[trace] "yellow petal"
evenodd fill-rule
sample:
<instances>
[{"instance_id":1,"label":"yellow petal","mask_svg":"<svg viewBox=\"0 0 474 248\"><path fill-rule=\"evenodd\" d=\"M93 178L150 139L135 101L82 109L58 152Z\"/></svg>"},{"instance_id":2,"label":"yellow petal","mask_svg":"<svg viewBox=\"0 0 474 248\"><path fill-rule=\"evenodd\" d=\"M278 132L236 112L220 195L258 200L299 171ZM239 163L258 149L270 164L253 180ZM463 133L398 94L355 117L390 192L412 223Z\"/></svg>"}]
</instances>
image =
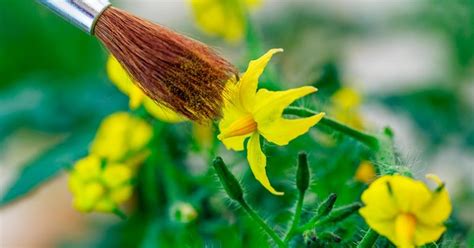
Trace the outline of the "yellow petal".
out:
<instances>
[{"instance_id":1,"label":"yellow petal","mask_svg":"<svg viewBox=\"0 0 474 248\"><path fill-rule=\"evenodd\" d=\"M250 134L257 130L257 124L254 120L252 115L248 114L237 119L227 127L221 129L221 132L218 137L219 139L223 139L233 137L245 135Z\"/></svg>"},{"instance_id":2,"label":"yellow petal","mask_svg":"<svg viewBox=\"0 0 474 248\"><path fill-rule=\"evenodd\" d=\"M451 213L452 209L450 198L448 192L444 187L440 191L436 191L432 193L430 200L426 202L424 206L415 212L419 220L423 223L429 225L440 225L448 219Z\"/></svg>"},{"instance_id":3,"label":"yellow petal","mask_svg":"<svg viewBox=\"0 0 474 248\"><path fill-rule=\"evenodd\" d=\"M271 49L264 55L258 59L250 61L247 71L242 75L238 84L239 88L240 98L241 103L248 111L254 108L255 100L255 95L257 90L259 77L260 77L268 63L274 54L283 51L283 49Z\"/></svg>"},{"instance_id":4,"label":"yellow petal","mask_svg":"<svg viewBox=\"0 0 474 248\"><path fill-rule=\"evenodd\" d=\"M130 76L129 75L118 61L114 56L110 55L107 62L107 72L110 79L117 87L118 89L124 93L124 94L129 95L131 88L135 86Z\"/></svg>"},{"instance_id":5,"label":"yellow petal","mask_svg":"<svg viewBox=\"0 0 474 248\"><path fill-rule=\"evenodd\" d=\"M256 121L259 126L266 125L270 124L280 118L285 108L293 102L298 99L304 96L312 93L317 91L317 89L313 87L309 86L306 86L297 88L284 91L269 91L265 89L262 89L257 92L256 97L258 100L255 104L252 112Z\"/></svg>"},{"instance_id":6,"label":"yellow petal","mask_svg":"<svg viewBox=\"0 0 474 248\"><path fill-rule=\"evenodd\" d=\"M96 137L91 145L90 152L96 155L110 160L111 161L119 161L126 156L144 149L152 137L153 131L150 125L145 121L139 118L133 116L125 112L117 112L105 118L102 122L96 134Z\"/></svg>"},{"instance_id":7,"label":"yellow petal","mask_svg":"<svg viewBox=\"0 0 474 248\"><path fill-rule=\"evenodd\" d=\"M105 199L101 199L94 207L94 210L99 212L108 213L112 212L116 207L116 205L112 200L108 198L103 198Z\"/></svg>"},{"instance_id":8,"label":"yellow petal","mask_svg":"<svg viewBox=\"0 0 474 248\"><path fill-rule=\"evenodd\" d=\"M392 195L389 188L388 183L390 183L390 187L394 187L391 184L391 180L393 176L384 176L379 178L370 185L369 188L364 191L361 197L362 200L365 205L361 210L361 214L368 223L370 222L394 220L397 215L399 211ZM375 230L384 235L388 234L384 233Z\"/></svg>"},{"instance_id":9,"label":"yellow petal","mask_svg":"<svg viewBox=\"0 0 474 248\"><path fill-rule=\"evenodd\" d=\"M414 247L415 229L416 231L417 222L416 218L412 214L402 213L403 214L399 214L395 220L395 229L397 240L395 244L402 247Z\"/></svg>"},{"instance_id":10,"label":"yellow petal","mask_svg":"<svg viewBox=\"0 0 474 248\"><path fill-rule=\"evenodd\" d=\"M445 227L440 225L436 226L431 226L420 224L418 224L415 233L415 243L417 246L421 246L428 243L437 241L446 230L446 228Z\"/></svg>"},{"instance_id":11,"label":"yellow petal","mask_svg":"<svg viewBox=\"0 0 474 248\"><path fill-rule=\"evenodd\" d=\"M130 168L124 165L120 164L109 164L104 170L102 177L103 182L107 185L108 188L112 188L120 186L129 183L129 182L132 177L132 172Z\"/></svg>"},{"instance_id":12,"label":"yellow petal","mask_svg":"<svg viewBox=\"0 0 474 248\"><path fill-rule=\"evenodd\" d=\"M395 231L395 224L394 219L385 219L385 220L373 218L373 208L364 207L359 210L359 212L369 226L379 234L384 236L390 240L393 243L397 242L397 239Z\"/></svg>"},{"instance_id":13,"label":"yellow petal","mask_svg":"<svg viewBox=\"0 0 474 248\"><path fill-rule=\"evenodd\" d=\"M228 150L240 151L244 150L244 142L247 138L251 136L253 134L246 134L246 135L230 137L231 138L220 139L225 146Z\"/></svg>"},{"instance_id":14,"label":"yellow petal","mask_svg":"<svg viewBox=\"0 0 474 248\"><path fill-rule=\"evenodd\" d=\"M117 203L115 204L120 204L124 202L130 198L133 192L133 188L129 185L125 186L123 186L113 190L110 196L113 202Z\"/></svg>"},{"instance_id":15,"label":"yellow petal","mask_svg":"<svg viewBox=\"0 0 474 248\"><path fill-rule=\"evenodd\" d=\"M105 189L104 188L101 184L97 182L93 182L93 183L86 184L80 193L74 196L73 204L75 208L79 211L84 212L90 212L104 194L105 193Z\"/></svg>"},{"instance_id":16,"label":"yellow petal","mask_svg":"<svg viewBox=\"0 0 474 248\"><path fill-rule=\"evenodd\" d=\"M259 125L259 133L263 135L267 140L271 142L281 146L286 145L292 140L296 138L301 135L305 134L309 129L321 120L325 113L320 113L310 117L298 119L285 119L281 118L265 125Z\"/></svg>"},{"instance_id":17,"label":"yellow petal","mask_svg":"<svg viewBox=\"0 0 474 248\"><path fill-rule=\"evenodd\" d=\"M266 166L266 156L262 151L260 145L260 138L258 133L253 133L248 142L247 147L247 158L251 169L256 179L269 191L273 194L278 195L283 195L283 192L277 192L271 185L267 176L265 168Z\"/></svg>"},{"instance_id":18,"label":"yellow petal","mask_svg":"<svg viewBox=\"0 0 474 248\"><path fill-rule=\"evenodd\" d=\"M73 168L72 174L79 180L85 181L99 178L101 171L101 161L99 157L92 155L90 155L76 162Z\"/></svg>"},{"instance_id":19,"label":"yellow petal","mask_svg":"<svg viewBox=\"0 0 474 248\"><path fill-rule=\"evenodd\" d=\"M431 198L431 192L423 182L415 180L411 178L399 175L395 175L390 179L390 183L392 187L394 200L396 203L398 209L402 212L416 213L418 211L427 204L427 203Z\"/></svg>"},{"instance_id":20,"label":"yellow petal","mask_svg":"<svg viewBox=\"0 0 474 248\"><path fill-rule=\"evenodd\" d=\"M223 116L219 123L219 129L220 133L218 137L224 144L227 149L232 149L238 151L244 150L243 141L251 135L249 134L227 138L222 138L221 134L227 130L238 120L244 118L249 115L240 103L238 91L239 89L233 80L226 83L226 100L225 105L223 111Z\"/></svg>"},{"instance_id":21,"label":"yellow petal","mask_svg":"<svg viewBox=\"0 0 474 248\"><path fill-rule=\"evenodd\" d=\"M245 4L246 4L248 8L255 8L261 6L262 2L262 0L245 0Z\"/></svg>"},{"instance_id":22,"label":"yellow petal","mask_svg":"<svg viewBox=\"0 0 474 248\"><path fill-rule=\"evenodd\" d=\"M130 100L129 103L130 109L136 109L141 106L141 105L145 99L146 98L147 98L143 91L137 86L135 85L131 85L129 95Z\"/></svg>"},{"instance_id":23,"label":"yellow petal","mask_svg":"<svg viewBox=\"0 0 474 248\"><path fill-rule=\"evenodd\" d=\"M167 107L161 104L155 102L151 99L147 97L146 97L144 101L143 102L144 106L148 113L149 113L154 117L164 122L171 123L177 123L182 122L187 120L186 118Z\"/></svg>"}]
</instances>

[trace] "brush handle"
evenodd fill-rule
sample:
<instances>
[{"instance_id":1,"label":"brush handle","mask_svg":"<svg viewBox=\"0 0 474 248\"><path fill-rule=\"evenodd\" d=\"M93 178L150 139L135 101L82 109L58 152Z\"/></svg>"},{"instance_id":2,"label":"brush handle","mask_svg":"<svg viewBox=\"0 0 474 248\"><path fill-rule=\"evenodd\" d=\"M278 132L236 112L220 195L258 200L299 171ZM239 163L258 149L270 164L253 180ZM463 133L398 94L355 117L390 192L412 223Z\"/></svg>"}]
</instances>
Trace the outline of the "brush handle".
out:
<instances>
[{"instance_id":1,"label":"brush handle","mask_svg":"<svg viewBox=\"0 0 474 248\"><path fill-rule=\"evenodd\" d=\"M94 34L94 30L95 24L97 20L105 9L111 5L108 0L39 0L39 2L77 27L92 35Z\"/></svg>"}]
</instances>

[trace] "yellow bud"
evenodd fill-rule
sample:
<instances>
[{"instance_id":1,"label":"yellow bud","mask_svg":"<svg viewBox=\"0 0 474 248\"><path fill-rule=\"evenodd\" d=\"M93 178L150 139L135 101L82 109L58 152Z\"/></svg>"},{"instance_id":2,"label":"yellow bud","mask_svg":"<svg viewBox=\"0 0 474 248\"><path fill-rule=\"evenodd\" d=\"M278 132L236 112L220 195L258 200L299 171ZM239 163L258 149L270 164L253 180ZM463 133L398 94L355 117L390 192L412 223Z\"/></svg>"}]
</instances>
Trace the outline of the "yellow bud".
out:
<instances>
[{"instance_id":1,"label":"yellow bud","mask_svg":"<svg viewBox=\"0 0 474 248\"><path fill-rule=\"evenodd\" d=\"M367 184L371 183L376 177L376 172L374 167L372 163L368 161L362 161L357 169L357 170L355 174L355 179L360 182Z\"/></svg>"},{"instance_id":2,"label":"yellow bud","mask_svg":"<svg viewBox=\"0 0 474 248\"><path fill-rule=\"evenodd\" d=\"M120 164L110 164L105 168L103 173L102 178L105 184L108 188L112 188L117 187L123 184L128 182L132 177L132 172L130 168L124 165Z\"/></svg>"}]
</instances>

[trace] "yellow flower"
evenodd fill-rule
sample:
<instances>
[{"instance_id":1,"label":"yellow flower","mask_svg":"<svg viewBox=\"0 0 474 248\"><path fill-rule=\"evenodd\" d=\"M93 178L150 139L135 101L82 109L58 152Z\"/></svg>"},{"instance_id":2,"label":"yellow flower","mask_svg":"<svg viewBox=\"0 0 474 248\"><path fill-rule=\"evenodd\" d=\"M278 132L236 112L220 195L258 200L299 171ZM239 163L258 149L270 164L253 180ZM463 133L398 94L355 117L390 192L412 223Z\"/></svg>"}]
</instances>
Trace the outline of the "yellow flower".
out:
<instances>
[{"instance_id":1,"label":"yellow flower","mask_svg":"<svg viewBox=\"0 0 474 248\"><path fill-rule=\"evenodd\" d=\"M286 119L282 118L283 111L286 107L297 99L314 92L316 92L316 88L308 86L298 88L284 91L271 91L264 89L257 90L258 80L264 69L271 58L275 53L284 51L281 49L272 49L259 59L250 62L247 70L242 76L237 84L230 82L228 85L228 99L224 106L223 117L219 124L220 133L218 137L224 144L229 149L240 151L244 150L244 141L250 137L247 146L247 157L251 170L258 181L273 194L282 195L282 192L278 192L272 187L266 174L266 156L262 151L260 145L260 136L262 136L268 141L281 146L286 145L292 140L305 133L323 117L324 112L307 118L295 119Z\"/></svg>"},{"instance_id":2,"label":"yellow flower","mask_svg":"<svg viewBox=\"0 0 474 248\"><path fill-rule=\"evenodd\" d=\"M153 131L151 126L145 121L139 118L133 116L125 112L117 112L104 119L101 124L95 138L90 147L90 153L96 155L109 161L122 161L125 159L131 159L134 157L144 157L139 155L146 152L146 146L152 138Z\"/></svg>"},{"instance_id":3,"label":"yellow flower","mask_svg":"<svg viewBox=\"0 0 474 248\"><path fill-rule=\"evenodd\" d=\"M362 99L361 95L353 89L347 87L343 87L337 91L331 98L333 104L332 108L332 112L335 118L336 119L346 124L358 129L362 129L364 128L362 119L359 113L358 109L361 105Z\"/></svg>"},{"instance_id":4,"label":"yellow flower","mask_svg":"<svg viewBox=\"0 0 474 248\"><path fill-rule=\"evenodd\" d=\"M210 35L221 37L230 42L235 42L241 40L246 30L246 17L248 10L261 4L261 0L190 0L190 2L197 25L205 32Z\"/></svg>"},{"instance_id":5,"label":"yellow flower","mask_svg":"<svg viewBox=\"0 0 474 248\"><path fill-rule=\"evenodd\" d=\"M386 237L398 247L411 247L420 246L438 240L442 234L446 229L443 224L449 216L452 209L448 193L440 179L437 176L431 175L426 176L438 184L437 190L431 191L423 182L399 175L392 176L384 176L374 181L362 195L362 200L366 206L360 209L360 213L371 228L380 234Z\"/></svg>"},{"instance_id":6,"label":"yellow flower","mask_svg":"<svg viewBox=\"0 0 474 248\"><path fill-rule=\"evenodd\" d=\"M130 181L133 177L133 173L131 168L123 164L117 163L113 163L102 166L102 162L100 158L94 155L90 155L80 160L74 165L73 169L69 174L69 187L74 197L73 204L76 209L82 212L89 212L93 211L104 212L111 212L118 208L118 205L129 199L132 193L132 186Z\"/></svg>"},{"instance_id":7,"label":"yellow flower","mask_svg":"<svg viewBox=\"0 0 474 248\"><path fill-rule=\"evenodd\" d=\"M376 172L374 167L372 163L368 161L362 161L356 171L355 175L355 179L360 182L367 184L371 183L375 178L376 176Z\"/></svg>"},{"instance_id":8,"label":"yellow flower","mask_svg":"<svg viewBox=\"0 0 474 248\"><path fill-rule=\"evenodd\" d=\"M125 94L130 97L130 108L135 109L143 105L146 110L154 117L165 122L174 123L185 121L186 119L180 115L163 105L155 102L150 98L134 83L132 79L126 71L116 59L116 58L111 55L108 60L107 65L107 71L110 79L117 87L121 91Z\"/></svg>"}]
</instances>

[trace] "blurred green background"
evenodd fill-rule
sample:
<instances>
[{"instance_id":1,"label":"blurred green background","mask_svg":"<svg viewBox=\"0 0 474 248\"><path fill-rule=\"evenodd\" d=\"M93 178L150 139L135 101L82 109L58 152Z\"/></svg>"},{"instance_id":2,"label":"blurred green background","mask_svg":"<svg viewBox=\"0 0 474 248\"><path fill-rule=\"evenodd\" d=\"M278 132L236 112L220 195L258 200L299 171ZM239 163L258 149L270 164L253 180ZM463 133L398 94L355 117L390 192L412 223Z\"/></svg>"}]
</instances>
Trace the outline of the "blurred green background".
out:
<instances>
[{"instance_id":1,"label":"blurred green background","mask_svg":"<svg viewBox=\"0 0 474 248\"><path fill-rule=\"evenodd\" d=\"M474 221L474 81L474 0L426 1L393 0L385 1L274 1L265 1L264 7L251 14L264 48L283 47L286 51L275 60L275 69L280 73L279 87L287 89L296 85L312 84L320 88L315 105L323 110L327 108L331 94L342 85L357 89L365 99L360 112L370 129L377 130L387 125L395 129L396 141L403 158L418 176L434 171L447 182L461 225L460 234L464 240ZM128 100L108 81L105 69L107 53L98 41L67 23L33 1L0 0L0 147L0 192L6 202L11 195L29 191L35 185L62 172L59 164L70 163L86 153L88 144L102 118L115 111L128 109ZM79 242L115 247L119 241L113 232L124 225L132 243L136 241L134 233L141 238L146 231L132 228L139 226L155 231L167 225L155 224L149 226L139 223L118 224L116 219L102 216L84 217L71 210L65 181L60 179L47 185L46 193L37 191L31 198L22 200L0 210L0 246L12 247L19 242L46 247L68 240L87 240ZM333 192L340 193L340 204L353 202L352 192L362 190L364 186L348 183L341 189L339 178L350 178L359 160L367 155L367 151L350 140L339 140L338 147L328 148L307 137L297 140L290 148L268 147L269 162L278 161L288 167L269 167L269 174L281 179L292 177L291 167L299 150L311 149L314 165L324 164L324 170L313 169L316 182L313 192L317 199ZM115 1L118 6L176 29L213 45L243 70L251 54L245 43L229 45L217 39L208 38L196 29L186 1L125 1ZM187 233L198 233L203 237L213 236L209 240L228 238L229 245L236 246L241 242L237 232L223 223L236 217L226 211L227 216L194 226L192 232L179 226L168 228L164 235L173 236L172 228ZM259 209L284 209L289 208L291 195L275 205L276 200L258 201L263 191L258 189L249 196ZM249 180L244 183L249 189L260 188L256 182ZM116 225L103 234L104 228L87 229L89 225L103 227ZM182 234L183 245L191 242L193 237ZM179 138L168 137L168 144L180 143ZM347 154L342 160L332 157L336 153ZM263 242L249 233L254 245ZM276 211L277 217L285 218L285 211ZM26 176L32 180L25 182L15 180ZM204 215L215 210L202 209ZM199 239L198 244L206 244L206 239ZM40 231L38 221L46 226ZM171 128L170 133L182 133ZM121 245L129 244L125 237ZM209 192L218 191L217 186Z\"/></svg>"}]
</instances>

